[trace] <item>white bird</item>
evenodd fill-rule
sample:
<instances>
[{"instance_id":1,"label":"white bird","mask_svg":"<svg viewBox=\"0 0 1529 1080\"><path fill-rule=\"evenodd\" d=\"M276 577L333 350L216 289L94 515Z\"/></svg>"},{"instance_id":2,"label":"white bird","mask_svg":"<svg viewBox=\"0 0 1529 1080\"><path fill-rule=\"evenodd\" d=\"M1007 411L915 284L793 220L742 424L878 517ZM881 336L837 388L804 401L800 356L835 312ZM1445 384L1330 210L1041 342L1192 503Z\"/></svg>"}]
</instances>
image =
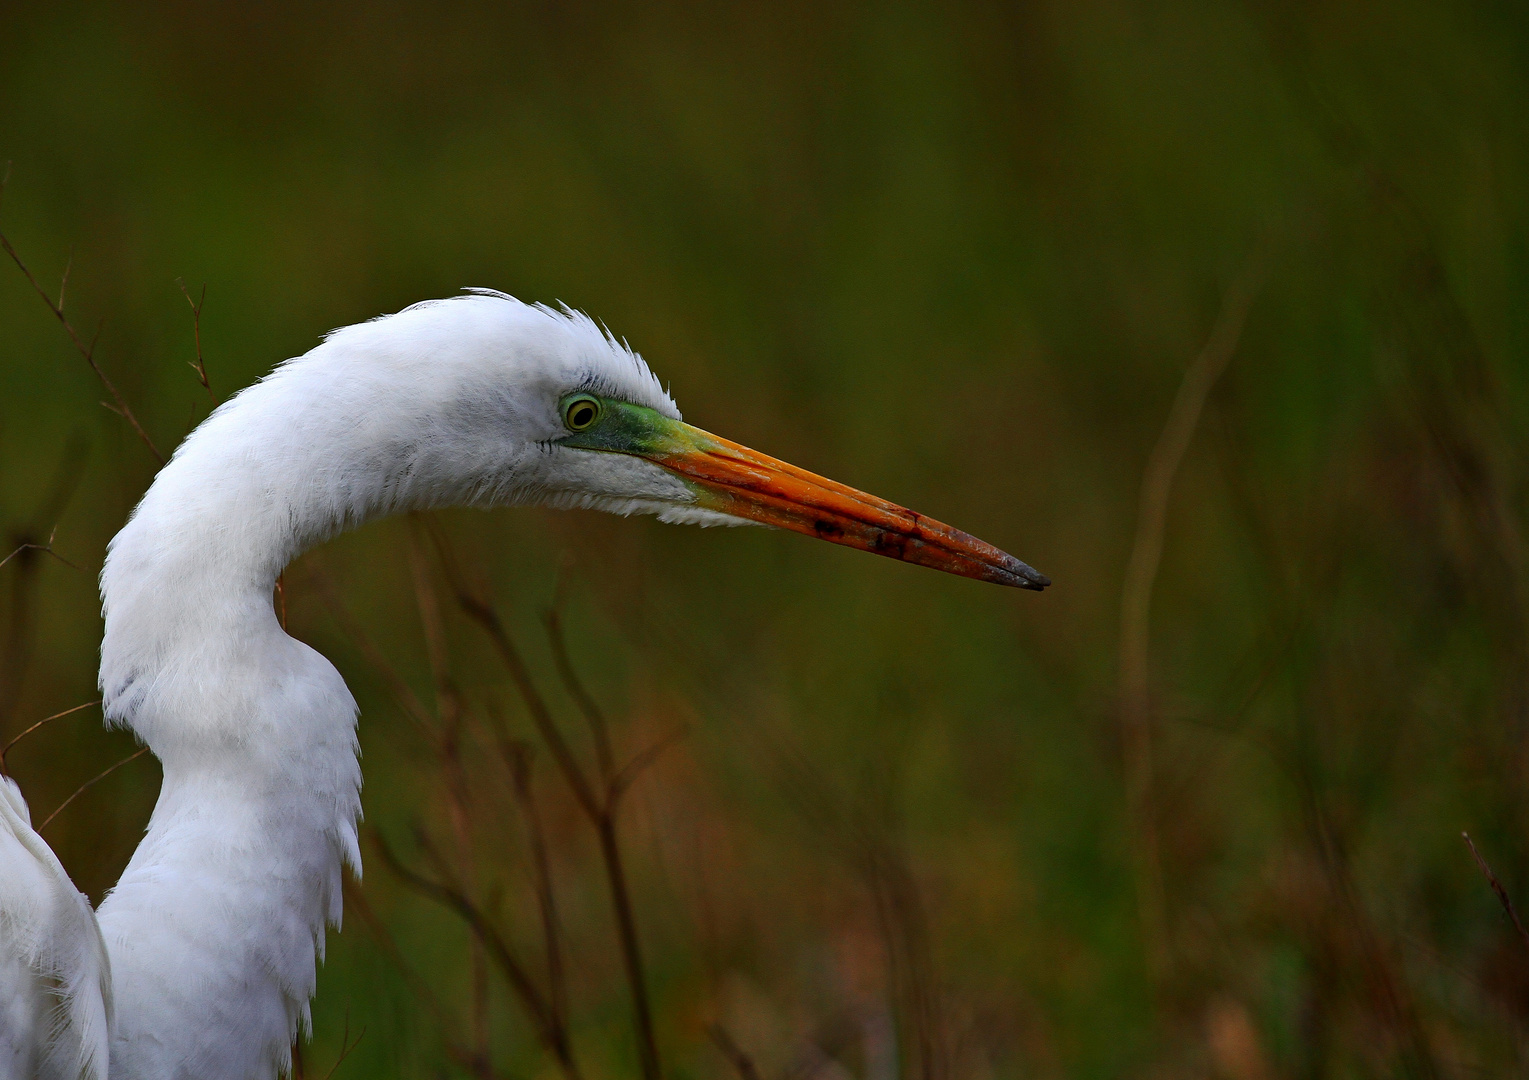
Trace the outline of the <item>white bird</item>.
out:
<instances>
[{"instance_id":1,"label":"white bird","mask_svg":"<svg viewBox=\"0 0 1529 1080\"><path fill-rule=\"evenodd\" d=\"M1036 590L1050 582L1030 567L966 533L690 427L641 358L584 315L476 290L340 330L223 404L184 441L110 545L101 577L105 629L99 678L107 724L130 729L163 763L163 785L145 835L117 884L94 913L36 832L13 782L0 784L0 1080L39 1076L113 1080L270 1080L290 1068L290 1047L306 1020L328 924L340 924L342 867L360 873L357 706L339 673L322 655L284 633L272 609L273 584L292 558L338 532L397 511L460 505L586 507L704 525L762 522L981 580Z\"/></svg>"}]
</instances>

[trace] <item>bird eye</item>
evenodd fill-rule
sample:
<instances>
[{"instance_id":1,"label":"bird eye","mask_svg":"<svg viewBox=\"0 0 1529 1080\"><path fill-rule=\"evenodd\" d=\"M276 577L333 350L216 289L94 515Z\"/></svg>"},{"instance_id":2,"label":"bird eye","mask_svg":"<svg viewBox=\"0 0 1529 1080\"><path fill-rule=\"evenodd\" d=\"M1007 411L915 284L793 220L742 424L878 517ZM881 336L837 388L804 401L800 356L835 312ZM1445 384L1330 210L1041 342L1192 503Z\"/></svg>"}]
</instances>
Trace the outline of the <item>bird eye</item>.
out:
<instances>
[{"instance_id":1,"label":"bird eye","mask_svg":"<svg viewBox=\"0 0 1529 1080\"><path fill-rule=\"evenodd\" d=\"M564 405L564 418L566 426L571 430L576 432L586 430L592 426L600 416L601 408L598 399L586 396L580 396L572 399Z\"/></svg>"}]
</instances>

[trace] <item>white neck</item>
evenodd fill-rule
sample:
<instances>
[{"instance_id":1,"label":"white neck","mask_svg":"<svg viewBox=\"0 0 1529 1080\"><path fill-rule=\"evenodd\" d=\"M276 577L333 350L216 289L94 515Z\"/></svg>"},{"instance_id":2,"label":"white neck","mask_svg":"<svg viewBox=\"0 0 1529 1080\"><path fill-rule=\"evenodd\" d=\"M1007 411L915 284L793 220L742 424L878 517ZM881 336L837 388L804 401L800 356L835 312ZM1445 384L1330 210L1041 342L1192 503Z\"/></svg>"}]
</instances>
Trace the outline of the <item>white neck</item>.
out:
<instances>
[{"instance_id":1,"label":"white neck","mask_svg":"<svg viewBox=\"0 0 1529 1080\"><path fill-rule=\"evenodd\" d=\"M112 969L117 1020L110 1058L112 1080L183 1077L218 1080L267 1080L288 1067L293 1036L306 1018L327 923L340 921L342 863L360 871L355 830L360 811L354 701L332 664L281 630L270 604L275 577L288 559L345 520L367 517L387 476L350 472L351 499L331 512L294 502L291 479L325 467L325 445L262 384L206 424L160 475L128 526L114 540L103 578L106 624L101 674L107 717L134 730L163 762L163 786L145 838L98 914Z\"/></svg>"}]
</instances>

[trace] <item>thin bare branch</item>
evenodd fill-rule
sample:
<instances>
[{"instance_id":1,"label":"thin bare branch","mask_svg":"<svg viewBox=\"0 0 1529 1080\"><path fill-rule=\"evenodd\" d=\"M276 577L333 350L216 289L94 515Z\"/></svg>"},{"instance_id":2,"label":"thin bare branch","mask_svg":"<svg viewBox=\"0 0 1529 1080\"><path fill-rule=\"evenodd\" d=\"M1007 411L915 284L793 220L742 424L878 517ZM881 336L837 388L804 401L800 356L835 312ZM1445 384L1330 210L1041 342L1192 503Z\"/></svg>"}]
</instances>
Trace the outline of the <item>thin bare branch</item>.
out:
<instances>
[{"instance_id":1,"label":"thin bare branch","mask_svg":"<svg viewBox=\"0 0 1529 1080\"><path fill-rule=\"evenodd\" d=\"M682 724L636 755L612 777L608 791L608 798L612 808L625 794L632 783L666 751L681 740L688 732L688 725Z\"/></svg>"},{"instance_id":2,"label":"thin bare branch","mask_svg":"<svg viewBox=\"0 0 1529 1080\"><path fill-rule=\"evenodd\" d=\"M662 1073L636 922L625 873L616 820L611 807L607 806L596 822L603 861L605 865L623 958L633 1004L635 1026L637 1030L639 1054L644 1080L661 1080Z\"/></svg>"},{"instance_id":3,"label":"thin bare branch","mask_svg":"<svg viewBox=\"0 0 1529 1080\"><path fill-rule=\"evenodd\" d=\"M544 828L532 785L531 748L525 742L501 739L501 753L511 774L515 796L525 821L531 849L535 888L541 924L548 975L550 1004L554 1020L559 1027L566 1027L569 1014L561 945L561 932Z\"/></svg>"},{"instance_id":4,"label":"thin bare branch","mask_svg":"<svg viewBox=\"0 0 1529 1080\"><path fill-rule=\"evenodd\" d=\"M1263 260L1257 254L1227 292L1220 314L1204 347L1186 371L1160 437L1148 460L1140 491L1137 529L1127 568L1122 597L1121 632L1121 680L1123 693L1139 697L1147 692L1147 644L1151 596L1162 554L1168 503L1174 478L1195 432L1207 398L1235 352L1251 305L1263 279Z\"/></svg>"},{"instance_id":5,"label":"thin bare branch","mask_svg":"<svg viewBox=\"0 0 1529 1080\"><path fill-rule=\"evenodd\" d=\"M568 785L597 832L632 1001L643 1080L661 1080L662 1072L646 984L644 965L622 857L614 805L609 789L597 797L576 757L558 727L530 672L493 605L477 596L465 583L446 539L437 531L434 536L445 572L462 610L483 628L503 659L536 727Z\"/></svg>"},{"instance_id":6,"label":"thin bare branch","mask_svg":"<svg viewBox=\"0 0 1529 1080\"><path fill-rule=\"evenodd\" d=\"M533 722L581 806L592 821L599 821L603 808L571 749L562 735L544 699L535 686L528 668L492 605L472 594L454 575L447 564L458 603L465 613L482 627L499 653L529 712Z\"/></svg>"},{"instance_id":7,"label":"thin bare branch","mask_svg":"<svg viewBox=\"0 0 1529 1080\"><path fill-rule=\"evenodd\" d=\"M177 278L176 282L191 308L193 314L196 361L187 363L196 373L200 383L206 391L215 408L221 403L212 389L207 375L200 337L200 316L206 297L206 284L204 283L198 300L193 301L182 279Z\"/></svg>"},{"instance_id":8,"label":"thin bare branch","mask_svg":"<svg viewBox=\"0 0 1529 1080\"><path fill-rule=\"evenodd\" d=\"M367 1030L364 1026L353 1042L349 1041L349 1013L347 1009L342 1037L342 1049L335 1062L325 1075L324 1080L331 1080L335 1072L344 1061L356 1048L364 1037Z\"/></svg>"},{"instance_id":9,"label":"thin bare branch","mask_svg":"<svg viewBox=\"0 0 1529 1080\"><path fill-rule=\"evenodd\" d=\"M568 693L584 717L592 733L601 776L608 789L613 783L616 771L607 723L602 710L578 677L569 657L560 617L561 576L554 604L544 613L544 621L556 667Z\"/></svg>"},{"instance_id":10,"label":"thin bare branch","mask_svg":"<svg viewBox=\"0 0 1529 1080\"><path fill-rule=\"evenodd\" d=\"M49 723L61 718L101 704L101 698L97 700L79 705L44 718L31 725L14 737L0 749L0 774L9 775L6 771L6 756L22 739Z\"/></svg>"},{"instance_id":11,"label":"thin bare branch","mask_svg":"<svg viewBox=\"0 0 1529 1080\"><path fill-rule=\"evenodd\" d=\"M424 1003L444 1029L448 1023L444 1008L429 987L407 961L385 924L373 910L358 882L347 874L343 881L344 894L348 905L358 913L376 939L385 956L394 964L414 994Z\"/></svg>"},{"instance_id":12,"label":"thin bare branch","mask_svg":"<svg viewBox=\"0 0 1529 1080\"><path fill-rule=\"evenodd\" d=\"M662 1072L634 909L625 873L616 814L621 797L641 772L684 732L684 727L638 755L622 769L616 770L604 713L578 677L569 657L559 615L565 578L561 568L554 603L543 617L557 668L567 691L587 720L595 741L598 762L605 786L599 814L595 820L632 1001L641 1064L645 1080L659 1080Z\"/></svg>"},{"instance_id":13,"label":"thin bare branch","mask_svg":"<svg viewBox=\"0 0 1529 1080\"><path fill-rule=\"evenodd\" d=\"M58 299L55 308L61 312L64 308L66 287L72 267L72 248L66 260L66 266L62 274Z\"/></svg>"},{"instance_id":14,"label":"thin bare branch","mask_svg":"<svg viewBox=\"0 0 1529 1080\"><path fill-rule=\"evenodd\" d=\"M1462 831L1462 836L1478 866L1494 892L1519 935L1526 948L1529 949L1529 931L1525 927L1505 888L1480 853L1467 832Z\"/></svg>"},{"instance_id":15,"label":"thin bare branch","mask_svg":"<svg viewBox=\"0 0 1529 1080\"><path fill-rule=\"evenodd\" d=\"M4 232L0 230L0 246L18 267L33 289L59 322L75 347L113 399L114 405L109 406L128 421L145 445L162 466L165 459L126 402L94 357L95 342L100 332L100 325L88 348L65 314L61 302L56 304L31 272ZM60 297L62 302L63 291L61 286Z\"/></svg>"},{"instance_id":16,"label":"thin bare branch","mask_svg":"<svg viewBox=\"0 0 1529 1080\"><path fill-rule=\"evenodd\" d=\"M58 527L57 522L67 508L80 481L86 446L76 431L69 439L54 471L53 477L27 523L12 532L9 542L18 546L0 562L0 568L16 560L16 570L10 581L10 601L3 642L0 646L0 729L8 730L15 709L22 697L20 690L31 658L35 627L34 602L41 566L35 553L47 554L75 570L81 569L57 553L53 545ZM41 530L48 521L54 523L45 543L41 542Z\"/></svg>"},{"instance_id":17,"label":"thin bare branch","mask_svg":"<svg viewBox=\"0 0 1529 1080\"><path fill-rule=\"evenodd\" d=\"M26 551L39 551L55 559L74 570L84 572L81 567L56 552L53 548L53 541L56 530L56 525L46 544L38 544L34 542L25 542L19 545L2 559L0 559L0 568L2 568L14 558Z\"/></svg>"},{"instance_id":18,"label":"thin bare branch","mask_svg":"<svg viewBox=\"0 0 1529 1080\"><path fill-rule=\"evenodd\" d=\"M445 627L439 600L431 574L423 539L423 527L418 515L410 515L409 544L408 554L415 587L416 599L434 686L437 713L445 743L454 747L466 711L461 694L451 674Z\"/></svg>"},{"instance_id":19,"label":"thin bare branch","mask_svg":"<svg viewBox=\"0 0 1529 1080\"><path fill-rule=\"evenodd\" d=\"M432 880L406 867L397 857L380 833L373 831L372 836L374 847L394 875L409 888L457 913L484 945L515 993L541 1042L554 1056L569 1080L578 1080L579 1075L570 1044L554 1025L549 1007L541 993L493 924L474 902L453 885Z\"/></svg>"},{"instance_id":20,"label":"thin bare branch","mask_svg":"<svg viewBox=\"0 0 1529 1080\"><path fill-rule=\"evenodd\" d=\"M464 893L476 892L470 791L461 758L461 737L467 707L452 675L445 625L425 543L426 528L420 515L410 515L408 555L415 587L416 599L433 681L440 757L447 788L447 801ZM472 1001L473 1057L483 1074L489 1060L488 983L487 962L481 942L475 937L469 940Z\"/></svg>"},{"instance_id":21,"label":"thin bare branch","mask_svg":"<svg viewBox=\"0 0 1529 1080\"><path fill-rule=\"evenodd\" d=\"M355 644L369 664L381 678L399 708L433 747L438 747L439 737L431 714L408 684L376 646L340 599L332 580L310 560L308 567L308 579L316 586L318 594L345 635Z\"/></svg>"},{"instance_id":22,"label":"thin bare branch","mask_svg":"<svg viewBox=\"0 0 1529 1080\"><path fill-rule=\"evenodd\" d=\"M644 964L623 863L614 808L609 797L597 798L576 758L558 728L530 673L493 606L473 594L463 583L442 537L436 536L443 555L442 562L462 609L486 631L508 668L538 730L578 802L595 827L598 836L632 1000L643 1080L661 1080L662 1072L646 984Z\"/></svg>"},{"instance_id":23,"label":"thin bare branch","mask_svg":"<svg viewBox=\"0 0 1529 1080\"><path fill-rule=\"evenodd\" d=\"M53 820L79 796L85 791L121 767L147 753L149 748L145 745L135 752L123 758L80 786L53 811L35 830L39 833L43 832Z\"/></svg>"},{"instance_id":24,"label":"thin bare branch","mask_svg":"<svg viewBox=\"0 0 1529 1080\"><path fill-rule=\"evenodd\" d=\"M1138 906L1154 975L1160 985L1173 966L1154 804L1153 728L1150 692L1149 646L1151 598L1162 555L1168 507L1173 481L1192 439L1208 396L1236 351L1250 308L1264 277L1264 252L1257 249L1226 293L1220 313L1203 348L1186 370L1164 427L1148 459L1141 486L1136 531L1122 586L1120 625L1119 718L1126 763L1128 797L1139 862Z\"/></svg>"},{"instance_id":25,"label":"thin bare branch","mask_svg":"<svg viewBox=\"0 0 1529 1080\"><path fill-rule=\"evenodd\" d=\"M719 1023L714 1023L708 1026L708 1033L714 1044L736 1071L740 1080L761 1080L761 1076L752 1058L742 1050L724 1027Z\"/></svg>"}]
</instances>

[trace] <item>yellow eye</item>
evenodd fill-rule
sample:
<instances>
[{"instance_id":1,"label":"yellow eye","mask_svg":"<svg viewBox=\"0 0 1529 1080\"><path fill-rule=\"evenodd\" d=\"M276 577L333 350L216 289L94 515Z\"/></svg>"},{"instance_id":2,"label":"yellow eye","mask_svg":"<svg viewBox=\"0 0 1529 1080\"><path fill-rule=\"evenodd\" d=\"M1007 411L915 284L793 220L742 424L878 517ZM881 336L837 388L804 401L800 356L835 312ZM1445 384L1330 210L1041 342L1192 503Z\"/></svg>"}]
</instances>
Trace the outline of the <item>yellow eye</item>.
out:
<instances>
[{"instance_id":1,"label":"yellow eye","mask_svg":"<svg viewBox=\"0 0 1529 1080\"><path fill-rule=\"evenodd\" d=\"M598 399L586 396L579 396L570 400L564 407L564 418L566 426L573 431L584 431L591 427L600 416L601 408Z\"/></svg>"}]
</instances>

